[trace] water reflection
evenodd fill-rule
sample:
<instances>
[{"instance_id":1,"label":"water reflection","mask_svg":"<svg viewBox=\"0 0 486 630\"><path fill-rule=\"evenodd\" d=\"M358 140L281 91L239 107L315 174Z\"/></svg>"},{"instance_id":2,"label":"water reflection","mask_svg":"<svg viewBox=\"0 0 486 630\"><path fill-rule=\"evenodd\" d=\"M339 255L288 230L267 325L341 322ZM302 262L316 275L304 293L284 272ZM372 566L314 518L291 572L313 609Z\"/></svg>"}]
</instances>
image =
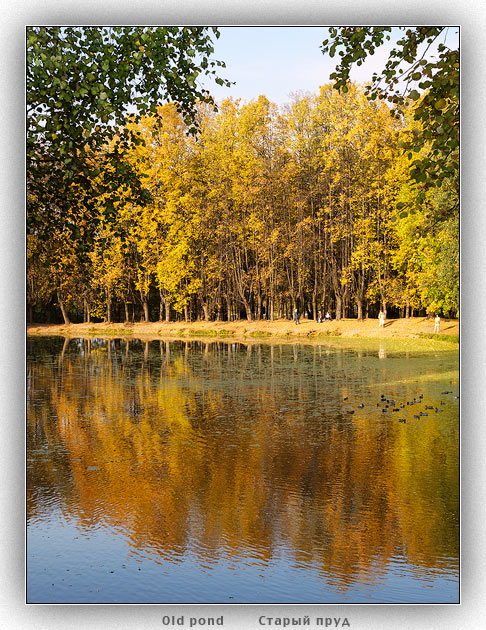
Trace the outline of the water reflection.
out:
<instances>
[{"instance_id":1,"label":"water reflection","mask_svg":"<svg viewBox=\"0 0 486 630\"><path fill-rule=\"evenodd\" d=\"M329 349L322 346L122 340L56 339L29 339L28 354L28 526L33 531L58 517L60 526L73 523L83 537L102 529L111 532L105 550L119 537L128 543L125 558L150 559L164 569L169 564L191 564L207 572L253 566L260 576L285 559L296 601L321 601L305 594L305 577L312 575L326 592L354 601L365 601L391 578L409 574L424 584L443 574L453 581L435 602L457 598L458 543L458 401L441 393L453 374L457 377L457 356L443 353L402 357L388 353ZM382 413L381 395L406 403L422 393L422 403ZM426 404L445 410L415 419ZM421 601L403 588L395 601ZM30 589L44 601L47 596L35 578ZM264 596L260 601L289 601L273 594ZM392 601L391 591L384 589L383 601ZM127 581L124 588L133 590L133 582ZM295 570L303 585L295 584Z\"/></svg>"}]
</instances>

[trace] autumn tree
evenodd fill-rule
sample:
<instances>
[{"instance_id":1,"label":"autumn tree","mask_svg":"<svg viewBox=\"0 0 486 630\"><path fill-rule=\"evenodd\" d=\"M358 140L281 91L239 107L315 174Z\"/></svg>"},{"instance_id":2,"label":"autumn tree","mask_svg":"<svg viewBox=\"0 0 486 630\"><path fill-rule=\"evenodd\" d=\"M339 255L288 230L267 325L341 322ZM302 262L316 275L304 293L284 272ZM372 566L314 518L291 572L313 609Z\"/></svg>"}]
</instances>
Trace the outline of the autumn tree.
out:
<instances>
[{"instance_id":1,"label":"autumn tree","mask_svg":"<svg viewBox=\"0 0 486 630\"><path fill-rule=\"evenodd\" d=\"M287 108L279 108L262 96L249 103L227 98L217 114L209 104L198 103L196 113L199 133L194 137L174 103L158 107L156 113L127 123L128 133L141 139L129 146L122 157L127 167L143 184L148 200L141 204L123 179L112 192L100 193L113 179L117 167L105 158L123 134L113 138L103 153L88 156L100 169L92 185L93 203L84 205L76 183L70 183L73 197L79 193L79 202L71 211L72 223L61 222L53 231L46 222L29 235L29 304L38 308L57 299L65 321L72 317L116 319L124 309L125 322L139 315L148 322L158 310L159 320L289 318L294 307L313 319L319 310L333 310L337 319L356 315L361 320L381 308L408 315L411 308L453 313L458 304L458 216L446 217L449 208L458 202L452 181L428 191L423 203L410 175L410 164L430 151L430 145L410 157L400 146L403 138L421 126L412 118L397 120L383 101L368 99L364 88L350 83L342 94L326 84L317 94L296 94Z\"/></svg>"},{"instance_id":2,"label":"autumn tree","mask_svg":"<svg viewBox=\"0 0 486 630\"><path fill-rule=\"evenodd\" d=\"M72 181L82 185L97 172L96 166L90 163L89 156L105 149L107 142L118 133L118 142L111 146L110 158L117 167L112 171L115 181L121 176L132 183L137 192L141 192L139 183L120 158L129 143L141 142L139 136L124 124L128 116L154 112L157 104L164 100L172 100L184 115L188 126L194 131L195 100L212 102L209 92L198 85L197 80L203 75L213 76L220 84L228 84L216 74L218 68L224 66L223 62L212 59L213 49L212 36L220 36L217 28L200 27L28 27L27 32L27 171L29 190L38 197L48 198L60 208L67 204L66 194Z\"/></svg>"},{"instance_id":3,"label":"autumn tree","mask_svg":"<svg viewBox=\"0 0 486 630\"><path fill-rule=\"evenodd\" d=\"M414 153L419 151L425 143L430 144L430 152L412 161L411 176L420 186L418 201L424 202L427 188L440 187L448 180L457 178L458 171L459 127L459 50L454 27L439 26L405 27L395 27L400 39L394 42L383 70L373 74L372 82L366 88L368 98L388 101L391 107L391 113L399 117L403 116L410 100L416 103L413 112L415 120L420 123L421 133L412 134L401 144L404 150ZM360 65L392 36L392 27L330 27L330 37L322 43L322 52L333 57L338 53L341 59L331 77L337 90L347 91L352 64Z\"/></svg>"}]
</instances>

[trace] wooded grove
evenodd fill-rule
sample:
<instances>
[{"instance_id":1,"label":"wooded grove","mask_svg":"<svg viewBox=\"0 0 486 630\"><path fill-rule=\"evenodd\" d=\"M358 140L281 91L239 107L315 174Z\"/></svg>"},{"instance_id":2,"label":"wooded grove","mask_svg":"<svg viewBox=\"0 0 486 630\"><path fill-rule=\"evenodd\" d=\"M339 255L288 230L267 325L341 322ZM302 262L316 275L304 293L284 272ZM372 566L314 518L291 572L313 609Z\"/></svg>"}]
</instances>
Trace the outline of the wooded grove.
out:
<instances>
[{"instance_id":1,"label":"wooded grove","mask_svg":"<svg viewBox=\"0 0 486 630\"><path fill-rule=\"evenodd\" d=\"M29 321L104 321L291 318L293 309L314 319L319 311L330 311L335 318L375 316L380 308L395 316L434 312L455 316L459 305L458 182L455 174L435 187L421 187L410 175L414 160L425 158L430 149L427 139L413 151L403 150L423 131L412 111L422 100L411 100L405 117L393 117L386 102L367 99L364 88L351 84L344 94L324 85L318 94L296 94L285 107L278 107L263 96L249 103L227 98L216 112L210 104L200 102L196 107L197 135L192 131L174 104L168 103L135 122L129 120L101 146L86 148L77 158L89 164L87 180L72 179L68 184L69 209L56 207L56 195L44 196L28 187L27 284ZM133 195L132 187L121 178L120 161L142 186L146 196ZM109 161L116 152L116 174ZM142 137L143 142L128 142L126 138Z\"/></svg>"}]
</instances>

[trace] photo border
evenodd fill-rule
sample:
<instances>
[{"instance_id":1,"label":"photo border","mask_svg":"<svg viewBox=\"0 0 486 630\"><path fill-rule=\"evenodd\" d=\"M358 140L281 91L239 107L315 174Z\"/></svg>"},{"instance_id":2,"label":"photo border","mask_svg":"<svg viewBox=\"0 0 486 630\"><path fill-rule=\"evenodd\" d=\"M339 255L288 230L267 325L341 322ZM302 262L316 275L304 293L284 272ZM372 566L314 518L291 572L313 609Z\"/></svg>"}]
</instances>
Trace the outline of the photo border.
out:
<instances>
[{"instance_id":1,"label":"photo border","mask_svg":"<svg viewBox=\"0 0 486 630\"><path fill-rule=\"evenodd\" d=\"M25 341L25 176L25 98L25 63L24 59L25 25L39 23L77 24L130 23L182 24L311 26L341 24L370 24L377 19L395 24L420 23L461 25L462 81L461 106L462 166L461 189L461 416L461 472L462 604L381 604L270 605L266 604L192 605L186 616L216 616L216 605L225 617L225 628L258 628L258 614L268 614L268 606L278 606L272 612L278 616L347 617L353 628L459 628L481 628L485 610L482 595L476 588L485 582L482 560L485 555L484 535L478 538L484 520L485 490L485 437L482 429L485 407L481 391L484 358L478 350L484 343L485 332L479 326L484 308L485 287L483 282L485 221L484 215L472 220L472 212L481 215L481 184L478 169L485 146L481 101L484 94L485 10L477 1L462 8L455 3L433 0L425 5L413 1L404 9L391 2L331 3L304 1L299 4L278 1L256 2L228 1L224 7L215 1L167 3L162 7L155 1L134 4L107 0L101 5L89 0L74 9L67 4L49 0L41 4L29 1L3 9L2 32L2 142L5 166L2 173L2 242L1 253L2 321L3 327L1 396L3 413L2 440L5 450L0 500L3 508L1 555L4 584L0 612L0 627L11 628L126 628L161 628L163 615L182 614L180 605L76 605L24 605L24 507L25 485L24 466L25 368L24 353L18 353Z\"/></svg>"}]
</instances>

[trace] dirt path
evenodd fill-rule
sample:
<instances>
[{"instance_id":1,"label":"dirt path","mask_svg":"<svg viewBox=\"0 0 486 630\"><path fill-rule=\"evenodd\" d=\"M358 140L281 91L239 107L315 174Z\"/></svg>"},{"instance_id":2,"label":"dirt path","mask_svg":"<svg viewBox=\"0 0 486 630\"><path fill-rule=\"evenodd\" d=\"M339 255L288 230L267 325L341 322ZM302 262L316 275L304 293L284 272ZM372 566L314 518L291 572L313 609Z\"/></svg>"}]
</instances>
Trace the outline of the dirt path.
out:
<instances>
[{"instance_id":1,"label":"dirt path","mask_svg":"<svg viewBox=\"0 0 486 630\"><path fill-rule=\"evenodd\" d=\"M27 335L101 336L131 336L135 337L146 336L153 338L162 337L231 337L256 338L260 337L291 338L357 337L370 338L403 337L408 338L427 336L433 334L434 324L433 319L417 318L387 320L384 328L379 328L377 320L372 319L361 322L354 319L347 319L318 324L312 320L303 319L299 325L287 320L265 321L257 321L251 322L244 320L232 322L183 322L115 323L77 324L65 325L37 324L27 325ZM447 336L456 341L459 334L459 320L444 320L440 323L440 338Z\"/></svg>"}]
</instances>

